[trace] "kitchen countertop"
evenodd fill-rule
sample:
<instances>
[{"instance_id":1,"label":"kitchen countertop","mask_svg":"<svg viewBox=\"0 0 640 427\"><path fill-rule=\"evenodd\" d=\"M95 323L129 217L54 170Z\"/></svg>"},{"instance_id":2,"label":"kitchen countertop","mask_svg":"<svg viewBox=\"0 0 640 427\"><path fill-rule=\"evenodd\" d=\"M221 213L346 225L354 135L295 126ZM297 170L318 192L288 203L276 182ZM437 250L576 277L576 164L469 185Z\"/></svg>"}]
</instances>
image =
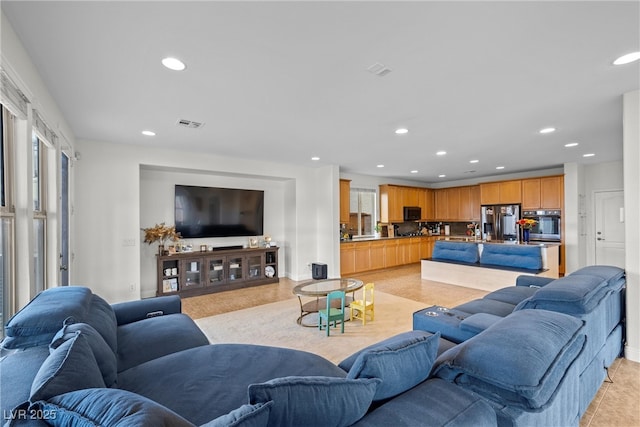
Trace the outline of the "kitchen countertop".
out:
<instances>
[{"instance_id":1,"label":"kitchen countertop","mask_svg":"<svg viewBox=\"0 0 640 427\"><path fill-rule=\"evenodd\" d=\"M451 235L447 236L443 235L418 235L416 236L405 236L383 237L367 237L342 240L339 243L355 243L360 242L383 241L387 240L400 239L430 237L440 240L477 243L488 244L515 244L522 245L520 244L546 247L559 246L561 242L536 242L524 243L509 241L493 240L489 241L483 240L477 240L472 237L464 235Z\"/></svg>"}]
</instances>

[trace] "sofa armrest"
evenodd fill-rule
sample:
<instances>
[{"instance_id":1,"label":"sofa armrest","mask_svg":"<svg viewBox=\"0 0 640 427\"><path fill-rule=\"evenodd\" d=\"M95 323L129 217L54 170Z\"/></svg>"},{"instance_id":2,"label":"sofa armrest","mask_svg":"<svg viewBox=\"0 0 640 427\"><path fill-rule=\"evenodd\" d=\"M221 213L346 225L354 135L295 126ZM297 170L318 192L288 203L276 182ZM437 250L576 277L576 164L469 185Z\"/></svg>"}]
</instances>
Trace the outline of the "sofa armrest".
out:
<instances>
[{"instance_id":1,"label":"sofa armrest","mask_svg":"<svg viewBox=\"0 0 640 427\"><path fill-rule=\"evenodd\" d=\"M527 287L540 288L557 279L552 278L536 276L526 275L522 275L517 277L516 282L516 286L522 286Z\"/></svg>"},{"instance_id":2,"label":"sofa armrest","mask_svg":"<svg viewBox=\"0 0 640 427\"><path fill-rule=\"evenodd\" d=\"M487 313L476 313L464 319L460 324L460 328L461 330L477 334L483 331L499 321L503 320L503 317Z\"/></svg>"},{"instance_id":3,"label":"sofa armrest","mask_svg":"<svg viewBox=\"0 0 640 427\"><path fill-rule=\"evenodd\" d=\"M181 300L179 296L174 295L165 296L113 304L112 307L116 316L118 326L131 323L151 317L164 315L181 313Z\"/></svg>"}]
</instances>

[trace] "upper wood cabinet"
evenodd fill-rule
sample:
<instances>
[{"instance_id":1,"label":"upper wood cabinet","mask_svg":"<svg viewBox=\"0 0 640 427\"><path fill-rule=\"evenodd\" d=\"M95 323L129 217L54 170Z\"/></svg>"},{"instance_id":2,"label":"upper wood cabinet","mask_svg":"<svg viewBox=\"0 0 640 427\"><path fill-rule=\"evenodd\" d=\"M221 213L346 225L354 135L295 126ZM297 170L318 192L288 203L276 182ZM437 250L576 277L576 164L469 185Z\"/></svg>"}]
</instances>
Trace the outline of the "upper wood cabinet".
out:
<instances>
[{"instance_id":1,"label":"upper wood cabinet","mask_svg":"<svg viewBox=\"0 0 640 427\"><path fill-rule=\"evenodd\" d=\"M504 181L484 184L480 184L480 199L482 205L516 203L522 203L522 185L521 180L511 180L509 181Z\"/></svg>"},{"instance_id":2,"label":"upper wood cabinet","mask_svg":"<svg viewBox=\"0 0 640 427\"><path fill-rule=\"evenodd\" d=\"M383 223L392 223L403 222L404 218L404 212L403 208L406 206L417 206L421 207L421 220L433 219L433 190L423 188L392 185L385 184L379 186L380 194L380 221Z\"/></svg>"},{"instance_id":3,"label":"upper wood cabinet","mask_svg":"<svg viewBox=\"0 0 640 427\"><path fill-rule=\"evenodd\" d=\"M435 219L441 221L467 221L480 219L480 190L479 186L465 186L461 187L456 187L434 190L435 210Z\"/></svg>"},{"instance_id":4,"label":"upper wood cabinet","mask_svg":"<svg viewBox=\"0 0 640 427\"><path fill-rule=\"evenodd\" d=\"M522 209L562 209L564 194L563 188L564 184L563 176L552 176L548 177L536 178L522 180Z\"/></svg>"},{"instance_id":5,"label":"upper wood cabinet","mask_svg":"<svg viewBox=\"0 0 640 427\"><path fill-rule=\"evenodd\" d=\"M386 184L379 187L380 195L380 222L384 223L403 222L403 209L402 191L401 187Z\"/></svg>"},{"instance_id":6,"label":"upper wood cabinet","mask_svg":"<svg viewBox=\"0 0 640 427\"><path fill-rule=\"evenodd\" d=\"M350 220L350 180L340 179L340 224L348 224Z\"/></svg>"},{"instance_id":7,"label":"upper wood cabinet","mask_svg":"<svg viewBox=\"0 0 640 427\"><path fill-rule=\"evenodd\" d=\"M422 218L423 221L430 220L434 219L435 212L434 209L434 190L428 189L419 189L419 201L418 206L421 206Z\"/></svg>"}]
</instances>

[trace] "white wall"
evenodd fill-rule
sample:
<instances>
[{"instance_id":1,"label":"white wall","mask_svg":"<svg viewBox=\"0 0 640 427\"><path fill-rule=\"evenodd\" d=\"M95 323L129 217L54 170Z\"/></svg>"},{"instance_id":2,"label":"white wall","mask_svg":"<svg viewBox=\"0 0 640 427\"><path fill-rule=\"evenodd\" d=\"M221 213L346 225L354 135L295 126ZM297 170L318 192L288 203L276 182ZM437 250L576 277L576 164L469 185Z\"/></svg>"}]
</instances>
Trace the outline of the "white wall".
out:
<instances>
[{"instance_id":1,"label":"white wall","mask_svg":"<svg viewBox=\"0 0 640 427\"><path fill-rule=\"evenodd\" d=\"M339 243L332 230L339 221L339 197L337 167L304 168L296 166L228 158L206 154L100 142L78 141L80 157L76 169L76 191L75 228L84 231L77 235L72 266L73 284L82 284L88 286L111 302L135 299L152 294L155 287L154 250L142 243L142 228L161 222L173 223L173 190L168 190L177 179L205 185L214 181L222 186L265 189L266 204L265 229L281 246L280 259L286 267L284 274L296 281L312 277L306 263L314 261L326 261L335 271L339 271ZM230 238L215 241L221 244L238 244ZM136 242L132 247L128 243L132 240ZM246 244L246 238L237 242ZM157 177L161 182L153 183Z\"/></svg>"},{"instance_id":2,"label":"white wall","mask_svg":"<svg viewBox=\"0 0 640 427\"><path fill-rule=\"evenodd\" d=\"M640 90L624 94L623 101L623 133L624 175L624 199L626 216L625 221L625 231L626 235L625 248L625 266L627 281L626 297L627 301L626 320L626 334L627 342L624 355L629 359L640 363L640 313L638 309L640 305L640 166Z\"/></svg>"}]
</instances>

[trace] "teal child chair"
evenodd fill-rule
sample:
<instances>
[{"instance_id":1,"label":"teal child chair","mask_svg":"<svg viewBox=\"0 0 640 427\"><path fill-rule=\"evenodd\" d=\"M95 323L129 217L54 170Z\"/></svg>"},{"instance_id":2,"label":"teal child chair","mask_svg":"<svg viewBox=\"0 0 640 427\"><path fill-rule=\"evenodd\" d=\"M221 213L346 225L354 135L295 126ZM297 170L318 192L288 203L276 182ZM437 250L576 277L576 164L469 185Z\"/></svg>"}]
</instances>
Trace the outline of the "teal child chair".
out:
<instances>
[{"instance_id":1,"label":"teal child chair","mask_svg":"<svg viewBox=\"0 0 640 427\"><path fill-rule=\"evenodd\" d=\"M340 321L341 327L341 333L344 333L345 302L345 293L342 291L333 291L328 294L326 299L327 303L327 308L318 311L318 324L319 330L322 330L323 324L323 319L326 319L326 331L328 337L330 334L330 323L333 321L335 328L337 326L337 322ZM340 308L332 307L331 301L340 299Z\"/></svg>"}]
</instances>

